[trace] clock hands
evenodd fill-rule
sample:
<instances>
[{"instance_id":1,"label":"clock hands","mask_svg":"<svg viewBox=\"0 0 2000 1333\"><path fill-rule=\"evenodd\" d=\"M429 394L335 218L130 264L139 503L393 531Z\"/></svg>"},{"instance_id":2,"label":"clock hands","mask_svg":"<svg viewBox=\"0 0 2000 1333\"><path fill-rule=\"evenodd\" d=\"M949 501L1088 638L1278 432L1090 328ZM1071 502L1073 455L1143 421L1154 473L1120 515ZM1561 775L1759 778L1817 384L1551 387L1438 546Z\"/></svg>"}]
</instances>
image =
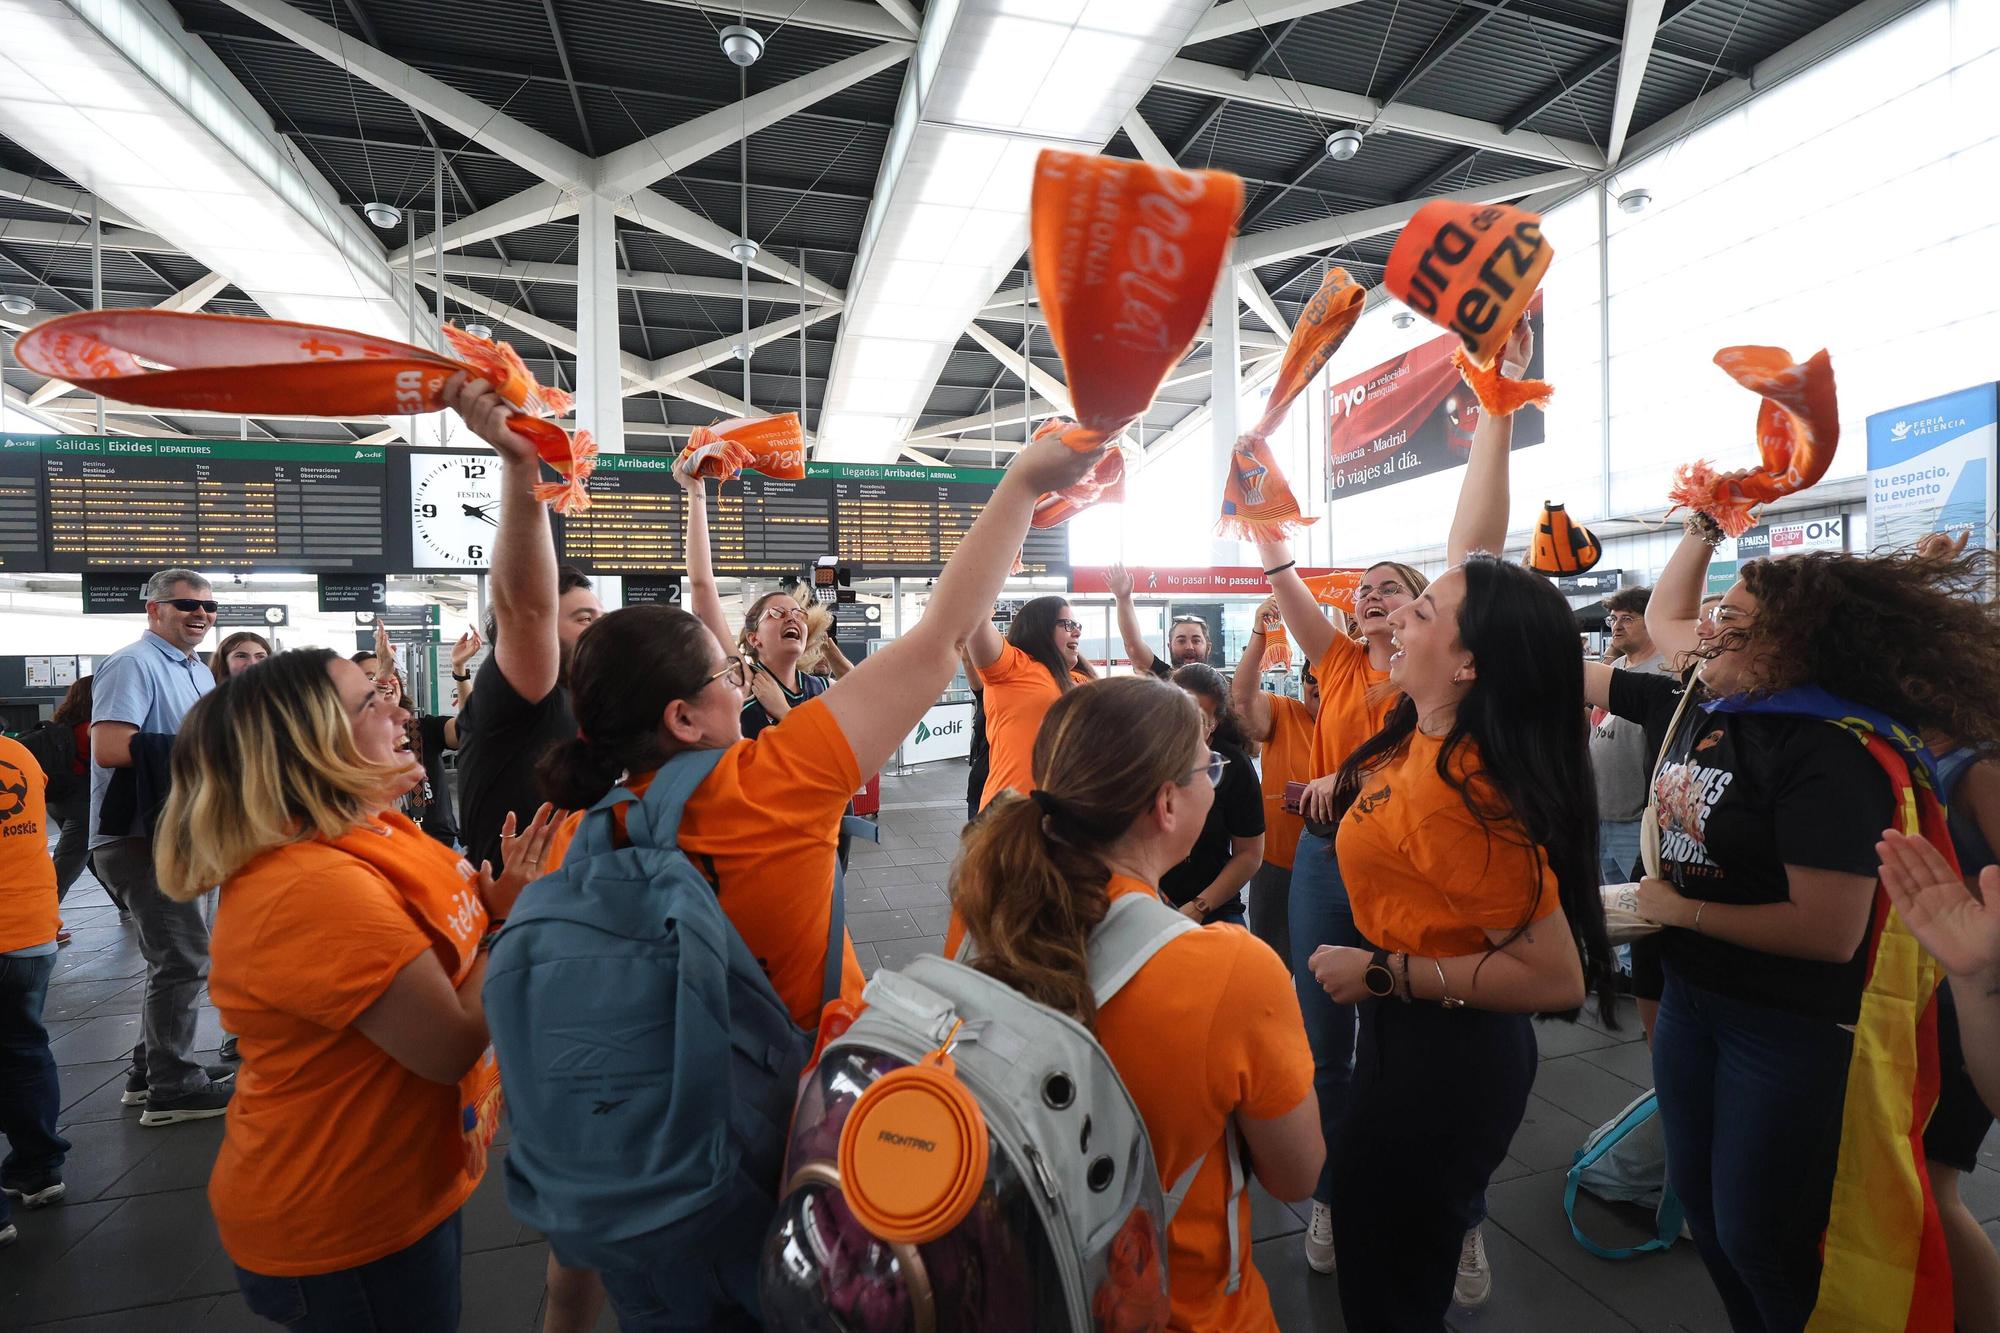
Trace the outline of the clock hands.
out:
<instances>
[{"instance_id":1,"label":"clock hands","mask_svg":"<svg viewBox=\"0 0 2000 1333\"><path fill-rule=\"evenodd\" d=\"M492 504L482 506L462 503L461 507L465 516L475 518L497 527L497 521L488 511Z\"/></svg>"}]
</instances>

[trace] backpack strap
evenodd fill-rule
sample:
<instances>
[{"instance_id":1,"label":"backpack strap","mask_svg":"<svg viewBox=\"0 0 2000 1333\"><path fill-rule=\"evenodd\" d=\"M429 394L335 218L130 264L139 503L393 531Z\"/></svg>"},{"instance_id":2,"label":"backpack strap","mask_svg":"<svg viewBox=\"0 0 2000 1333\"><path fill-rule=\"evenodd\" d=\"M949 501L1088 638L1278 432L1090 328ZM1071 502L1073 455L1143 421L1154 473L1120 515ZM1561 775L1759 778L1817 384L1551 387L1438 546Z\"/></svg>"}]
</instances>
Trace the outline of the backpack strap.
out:
<instances>
[{"instance_id":1,"label":"backpack strap","mask_svg":"<svg viewBox=\"0 0 2000 1333\"><path fill-rule=\"evenodd\" d=\"M1225 1123L1224 1147L1229 1167L1228 1190L1225 1203L1229 1252L1227 1293L1233 1294L1240 1288L1242 1277L1242 1238L1239 1200L1247 1187L1246 1150L1233 1117ZM1170 1226L1208 1157L1205 1153L1188 1167L1165 1193L1163 1223Z\"/></svg>"},{"instance_id":2,"label":"backpack strap","mask_svg":"<svg viewBox=\"0 0 2000 1333\"><path fill-rule=\"evenodd\" d=\"M1685 1218L1684 1207L1669 1182L1663 1182L1661 1202L1656 1212L1656 1235L1635 1247L1613 1248L1601 1246L1584 1233L1576 1217L1576 1205L1582 1173L1612 1149L1628 1132L1658 1112L1657 1096L1650 1096L1635 1103L1593 1143L1580 1150L1566 1176L1563 1204L1575 1240L1590 1253L1602 1259L1619 1260L1669 1249L1681 1235Z\"/></svg>"},{"instance_id":3,"label":"backpack strap","mask_svg":"<svg viewBox=\"0 0 2000 1333\"><path fill-rule=\"evenodd\" d=\"M1104 919L1092 931L1087 947L1088 967L1096 1004L1102 1008L1167 943L1184 933L1201 929L1192 920L1150 895L1129 892L1113 900Z\"/></svg>"},{"instance_id":4,"label":"backpack strap","mask_svg":"<svg viewBox=\"0 0 2000 1333\"><path fill-rule=\"evenodd\" d=\"M841 995L844 963L844 881L845 865L836 856L823 977L822 1009ZM875 823L854 815L842 815L841 829L853 838L879 843L881 831Z\"/></svg>"},{"instance_id":5,"label":"backpack strap","mask_svg":"<svg viewBox=\"0 0 2000 1333\"><path fill-rule=\"evenodd\" d=\"M614 850L615 816L612 812L620 805L636 802L640 799L621 782L586 811L564 857L564 864L605 854Z\"/></svg>"},{"instance_id":6,"label":"backpack strap","mask_svg":"<svg viewBox=\"0 0 2000 1333\"><path fill-rule=\"evenodd\" d=\"M708 778L728 750L723 748L684 751L674 756L658 770L644 797L638 802L644 818L634 821L628 814L626 834L632 847L677 848L678 827L687 801L698 787Z\"/></svg>"}]
</instances>

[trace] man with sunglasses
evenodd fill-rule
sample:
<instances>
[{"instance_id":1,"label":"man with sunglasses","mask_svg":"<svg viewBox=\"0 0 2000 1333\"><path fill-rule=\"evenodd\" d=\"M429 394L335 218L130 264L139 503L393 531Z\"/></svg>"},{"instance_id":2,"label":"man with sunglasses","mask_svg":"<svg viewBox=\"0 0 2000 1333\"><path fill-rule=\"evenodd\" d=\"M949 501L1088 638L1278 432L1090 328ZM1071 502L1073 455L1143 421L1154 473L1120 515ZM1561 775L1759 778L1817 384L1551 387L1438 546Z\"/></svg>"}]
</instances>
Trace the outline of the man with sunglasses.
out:
<instances>
[{"instance_id":1,"label":"man with sunglasses","mask_svg":"<svg viewBox=\"0 0 2000 1333\"><path fill-rule=\"evenodd\" d=\"M1134 579L1123 564L1113 564L1107 572L1107 583L1116 600L1118 623L1128 659L1135 674L1148 672L1162 679L1168 679L1175 669L1184 665L1209 662L1211 646L1208 622L1195 615L1174 616L1168 628L1168 651L1166 660L1154 653L1143 637L1133 601Z\"/></svg>"},{"instance_id":2,"label":"man with sunglasses","mask_svg":"<svg viewBox=\"0 0 2000 1333\"><path fill-rule=\"evenodd\" d=\"M209 959L209 933L198 902L174 903L161 892L155 879L151 830L143 821L124 827L105 827L104 805L114 770L159 761L188 711L216 682L195 651L216 622L218 607L208 580L192 570L175 568L157 571L145 585L147 628L136 643L105 657L96 668L92 705L90 854L93 870L131 914L147 966L140 1043L135 1047L122 1103L144 1106L140 1124L151 1127L224 1115L233 1089L234 1071L226 1066L207 1067L191 1058L198 1009Z\"/></svg>"}]
</instances>

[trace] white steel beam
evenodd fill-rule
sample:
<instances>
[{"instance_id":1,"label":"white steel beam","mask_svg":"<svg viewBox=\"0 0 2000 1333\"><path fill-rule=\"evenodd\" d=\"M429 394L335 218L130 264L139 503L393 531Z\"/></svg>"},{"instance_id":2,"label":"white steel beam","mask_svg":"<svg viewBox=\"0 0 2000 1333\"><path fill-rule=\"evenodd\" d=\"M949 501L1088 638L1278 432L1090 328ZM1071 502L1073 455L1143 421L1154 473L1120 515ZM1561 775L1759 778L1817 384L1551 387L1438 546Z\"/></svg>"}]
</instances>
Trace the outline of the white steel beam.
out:
<instances>
[{"instance_id":1,"label":"white steel beam","mask_svg":"<svg viewBox=\"0 0 2000 1333\"><path fill-rule=\"evenodd\" d=\"M1347 213L1254 234L1240 239L1235 246L1236 264L1247 269L1298 255L1322 251L1367 237L1399 230L1429 199L1421 199ZM1586 172L1574 170L1554 172L1432 196L1437 198L1476 203L1502 202L1585 180Z\"/></svg>"},{"instance_id":2,"label":"white steel beam","mask_svg":"<svg viewBox=\"0 0 2000 1333\"><path fill-rule=\"evenodd\" d=\"M1173 89L1296 112L1302 103L1316 116L1452 143L1536 161L1556 163L1594 171L1605 168L1605 156L1588 143L1554 137L1523 129L1508 131L1498 125L1440 111L1399 103L1385 107L1377 100L1361 95L1260 74L1250 75L1212 64L1177 57L1168 62L1157 84Z\"/></svg>"},{"instance_id":3,"label":"white steel beam","mask_svg":"<svg viewBox=\"0 0 2000 1333\"><path fill-rule=\"evenodd\" d=\"M1258 0L1254 12L1249 0L1228 0L1215 6L1190 34L1187 44L1191 45L1263 27L1267 28L1296 19L1348 6L1360 0Z\"/></svg>"},{"instance_id":4,"label":"white steel beam","mask_svg":"<svg viewBox=\"0 0 2000 1333\"><path fill-rule=\"evenodd\" d=\"M491 298L470 289L447 282L444 290L452 301L483 316L530 334L550 346L575 355L579 350L576 330L535 316L517 307ZM645 359L621 350L618 357L620 372L627 380L641 378L650 365ZM419 269L415 278L421 286L435 289L437 280L433 273Z\"/></svg>"},{"instance_id":5,"label":"white steel beam","mask_svg":"<svg viewBox=\"0 0 2000 1333\"><path fill-rule=\"evenodd\" d=\"M1025 404L1018 399L998 404L991 410L927 427L918 426L909 431L909 437L914 440L974 435L982 431L1059 414L1054 404L1042 399L1033 399Z\"/></svg>"},{"instance_id":6,"label":"white steel beam","mask_svg":"<svg viewBox=\"0 0 2000 1333\"><path fill-rule=\"evenodd\" d=\"M909 0L877 0L878 4L912 35L920 33L923 20Z\"/></svg>"},{"instance_id":7,"label":"white steel beam","mask_svg":"<svg viewBox=\"0 0 2000 1333\"><path fill-rule=\"evenodd\" d=\"M1605 156L1609 164L1615 166L1621 157L1638 97L1650 60L1654 41L1663 13L1665 0L1629 0L1625 16L1624 33L1612 118Z\"/></svg>"},{"instance_id":8,"label":"white steel beam","mask_svg":"<svg viewBox=\"0 0 2000 1333\"><path fill-rule=\"evenodd\" d=\"M899 452L901 457L920 464L937 467L947 466L944 460L921 451L905 442L899 446Z\"/></svg>"},{"instance_id":9,"label":"white steel beam","mask_svg":"<svg viewBox=\"0 0 2000 1333\"><path fill-rule=\"evenodd\" d=\"M88 223L62 223L13 219L0 221L0 242L65 246L86 246L89 242ZM180 248L153 232L106 227L103 236L103 248L138 253L181 254Z\"/></svg>"},{"instance_id":10,"label":"white steel beam","mask_svg":"<svg viewBox=\"0 0 2000 1333\"><path fill-rule=\"evenodd\" d=\"M577 215L579 205L576 191L544 182L460 219L443 229L415 240L414 245L401 247L389 254L392 266L406 266L414 249L414 257L420 261L434 257L440 244L449 251Z\"/></svg>"},{"instance_id":11,"label":"white steel beam","mask_svg":"<svg viewBox=\"0 0 2000 1333\"><path fill-rule=\"evenodd\" d=\"M1024 380L1028 387L1055 406L1056 410L1065 415L1074 415L1073 403L1065 383L1023 356L1020 349L1003 342L974 321L967 326L966 333L985 351L997 360L1019 380Z\"/></svg>"},{"instance_id":12,"label":"white steel beam","mask_svg":"<svg viewBox=\"0 0 2000 1333\"><path fill-rule=\"evenodd\" d=\"M909 41L890 41L724 107L714 110L604 155L596 161L595 188L615 198L670 176L761 130L902 62L915 48Z\"/></svg>"},{"instance_id":13,"label":"white steel beam","mask_svg":"<svg viewBox=\"0 0 2000 1333\"><path fill-rule=\"evenodd\" d=\"M624 452L620 358L620 297L616 282L617 262L616 217L611 200L595 193L583 194L578 218L577 375L575 410L579 429L590 430L602 451Z\"/></svg>"},{"instance_id":14,"label":"white steel beam","mask_svg":"<svg viewBox=\"0 0 2000 1333\"><path fill-rule=\"evenodd\" d=\"M502 260L478 256L450 255L445 260L446 277L477 277L504 281L575 286L578 271L574 265ZM706 297L738 300L742 290L738 278L707 277L648 271L620 271L617 276L618 287L624 290L693 297ZM800 295L798 286L776 282L753 281L750 285L750 299L761 302L782 301L795 304ZM808 303L815 304L830 299L808 291Z\"/></svg>"},{"instance_id":15,"label":"white steel beam","mask_svg":"<svg viewBox=\"0 0 2000 1333\"><path fill-rule=\"evenodd\" d=\"M698 214L667 199L650 189L642 189L620 201L617 209L620 215L649 228L722 257L732 258L730 246L736 238L733 234ZM808 291L832 300L842 300L841 291L811 276L760 247L759 253L750 263L751 268L789 283L805 286Z\"/></svg>"},{"instance_id":16,"label":"white steel beam","mask_svg":"<svg viewBox=\"0 0 2000 1333\"><path fill-rule=\"evenodd\" d=\"M752 349L800 332L801 328L838 314L841 308L837 303L831 303L806 312L804 316L794 315L753 328L744 333L730 334L648 363L638 381L627 387L626 394L663 390L702 371L736 358L738 347L747 341Z\"/></svg>"},{"instance_id":17,"label":"white steel beam","mask_svg":"<svg viewBox=\"0 0 2000 1333\"><path fill-rule=\"evenodd\" d=\"M84 192L33 178L17 172L0 168L0 195L69 214L84 220L90 219L92 204L90 196ZM137 225L122 212L100 201L98 206L100 219L104 224L133 228Z\"/></svg>"},{"instance_id":18,"label":"white steel beam","mask_svg":"<svg viewBox=\"0 0 2000 1333\"><path fill-rule=\"evenodd\" d=\"M759 415L758 409L697 379L685 378L662 386L661 392L709 408L722 418L733 417L750 417Z\"/></svg>"},{"instance_id":19,"label":"white steel beam","mask_svg":"<svg viewBox=\"0 0 2000 1333\"><path fill-rule=\"evenodd\" d=\"M680 8L735 10L740 16L860 36L880 38L904 38L910 34L904 25L872 0L738 0L737 4L716 6L715 0L652 0L658 3Z\"/></svg>"},{"instance_id":20,"label":"white steel beam","mask_svg":"<svg viewBox=\"0 0 2000 1333\"><path fill-rule=\"evenodd\" d=\"M225 0L232 8L382 91L490 149L546 181L573 187L588 185L592 168L591 159L533 128L313 17L281 0Z\"/></svg>"}]
</instances>

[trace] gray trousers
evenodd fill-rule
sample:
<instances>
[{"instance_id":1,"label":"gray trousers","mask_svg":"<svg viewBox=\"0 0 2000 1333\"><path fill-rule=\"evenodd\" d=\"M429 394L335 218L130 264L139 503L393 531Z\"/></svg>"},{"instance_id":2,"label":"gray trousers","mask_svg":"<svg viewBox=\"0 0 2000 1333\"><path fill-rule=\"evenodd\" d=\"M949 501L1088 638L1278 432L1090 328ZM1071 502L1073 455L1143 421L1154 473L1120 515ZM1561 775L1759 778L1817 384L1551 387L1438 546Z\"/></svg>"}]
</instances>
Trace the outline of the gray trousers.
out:
<instances>
[{"instance_id":1,"label":"gray trousers","mask_svg":"<svg viewBox=\"0 0 2000 1333\"><path fill-rule=\"evenodd\" d=\"M209 1082L204 1065L190 1058L209 959L209 932L199 903L176 903L161 893L155 877L151 841L144 838L127 838L98 847L92 854L94 870L128 906L147 966L141 1040L132 1052L133 1068L144 1073L154 1096L173 1098L202 1091Z\"/></svg>"},{"instance_id":2,"label":"gray trousers","mask_svg":"<svg viewBox=\"0 0 2000 1333\"><path fill-rule=\"evenodd\" d=\"M1248 898L1248 922L1251 933L1270 946L1291 972L1296 970L1291 956L1289 900L1292 870L1263 861L1250 880Z\"/></svg>"}]
</instances>

